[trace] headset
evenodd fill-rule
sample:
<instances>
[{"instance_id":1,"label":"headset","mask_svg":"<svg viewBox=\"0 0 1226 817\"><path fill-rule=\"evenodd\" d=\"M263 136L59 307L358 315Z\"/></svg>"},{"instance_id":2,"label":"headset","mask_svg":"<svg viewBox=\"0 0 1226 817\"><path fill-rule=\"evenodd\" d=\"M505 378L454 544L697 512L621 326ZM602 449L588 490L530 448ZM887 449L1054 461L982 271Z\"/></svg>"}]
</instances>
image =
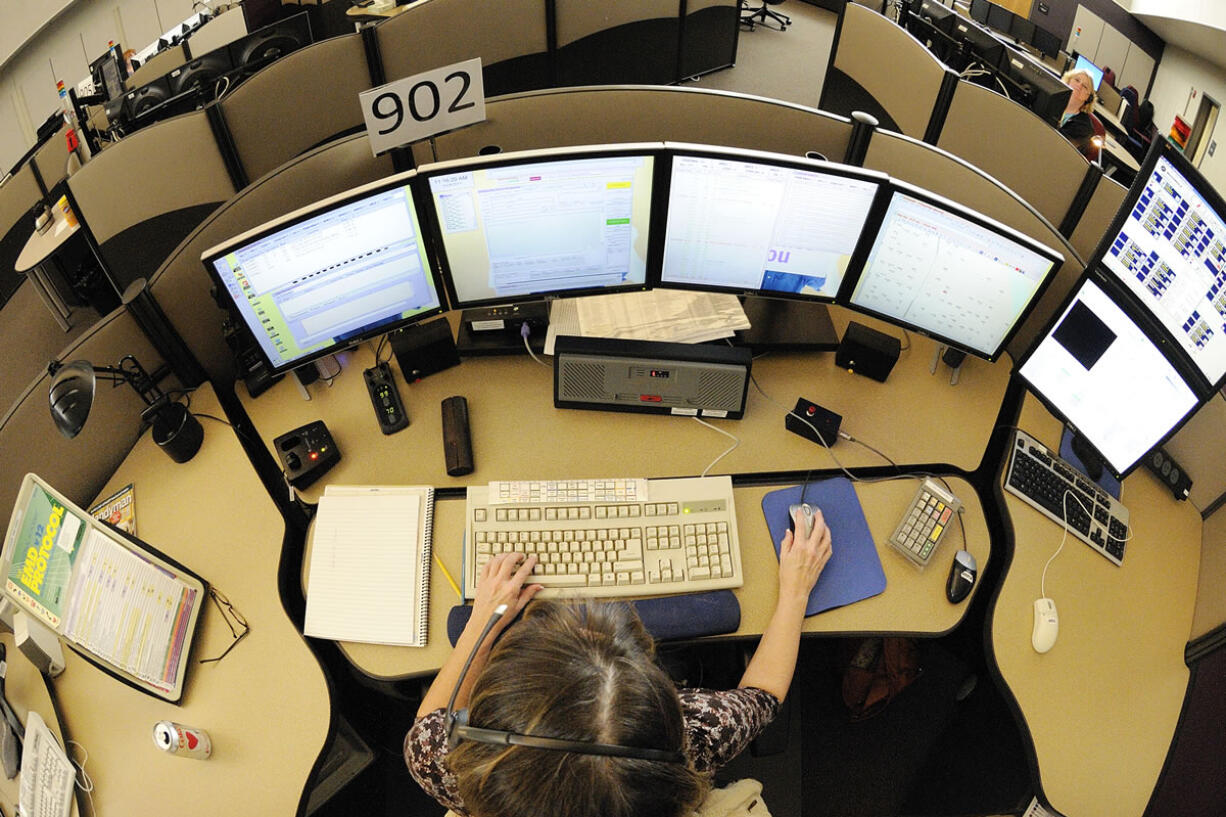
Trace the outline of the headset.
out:
<instances>
[{"instance_id":1,"label":"headset","mask_svg":"<svg viewBox=\"0 0 1226 817\"><path fill-rule=\"evenodd\" d=\"M683 752L580 741L533 735L476 727L468 725L468 709L456 711L454 705L470 666L489 633L507 610L507 604L498 606L484 627L465 663L448 702L445 722L448 746L454 748L460 741L465 739L487 744L519 746L536 749L685 764L687 760Z\"/></svg>"}]
</instances>

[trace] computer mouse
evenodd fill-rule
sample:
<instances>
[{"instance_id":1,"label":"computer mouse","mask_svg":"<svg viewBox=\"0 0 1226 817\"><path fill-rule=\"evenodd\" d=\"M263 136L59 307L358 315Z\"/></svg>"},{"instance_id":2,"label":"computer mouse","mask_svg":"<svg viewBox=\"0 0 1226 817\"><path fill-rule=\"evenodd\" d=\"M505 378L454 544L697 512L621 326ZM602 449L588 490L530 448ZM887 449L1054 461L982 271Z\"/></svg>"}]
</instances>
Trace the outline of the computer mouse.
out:
<instances>
[{"instance_id":1,"label":"computer mouse","mask_svg":"<svg viewBox=\"0 0 1226 817\"><path fill-rule=\"evenodd\" d=\"M1053 600L1049 598L1039 598L1034 603L1034 621L1032 633L1032 645L1036 652L1042 654L1048 652L1054 644L1057 638L1059 628L1057 611Z\"/></svg>"},{"instance_id":2,"label":"computer mouse","mask_svg":"<svg viewBox=\"0 0 1226 817\"><path fill-rule=\"evenodd\" d=\"M795 534L795 520L798 509L800 511L805 522L805 527L804 536L806 537L812 532L814 525L814 509L808 503L802 504L793 504L789 506L788 517L789 529Z\"/></svg>"},{"instance_id":3,"label":"computer mouse","mask_svg":"<svg viewBox=\"0 0 1226 817\"><path fill-rule=\"evenodd\" d=\"M970 593L975 583L977 575L977 564L972 554L965 550L959 550L955 554L947 581L946 591L947 599L952 603L958 603L964 600Z\"/></svg>"}]
</instances>

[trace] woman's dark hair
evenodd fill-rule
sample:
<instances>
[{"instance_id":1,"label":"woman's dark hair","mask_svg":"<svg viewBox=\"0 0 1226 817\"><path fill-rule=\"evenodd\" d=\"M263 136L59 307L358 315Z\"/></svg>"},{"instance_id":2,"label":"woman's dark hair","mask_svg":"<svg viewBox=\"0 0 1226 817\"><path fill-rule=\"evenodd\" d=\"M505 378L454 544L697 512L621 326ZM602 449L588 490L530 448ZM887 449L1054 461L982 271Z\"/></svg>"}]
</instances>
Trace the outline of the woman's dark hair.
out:
<instances>
[{"instance_id":1,"label":"woman's dark hair","mask_svg":"<svg viewBox=\"0 0 1226 817\"><path fill-rule=\"evenodd\" d=\"M629 605L621 603L533 601L520 622L509 628L493 649L487 665L475 683L469 706L469 722L474 726L556 738L676 751L684 749L683 714L674 684L654 660L654 643ZM677 817L698 807L710 783L688 763L681 763L592 755L462 741L447 757L466 808L477 817L591 817Z\"/></svg>"}]
</instances>

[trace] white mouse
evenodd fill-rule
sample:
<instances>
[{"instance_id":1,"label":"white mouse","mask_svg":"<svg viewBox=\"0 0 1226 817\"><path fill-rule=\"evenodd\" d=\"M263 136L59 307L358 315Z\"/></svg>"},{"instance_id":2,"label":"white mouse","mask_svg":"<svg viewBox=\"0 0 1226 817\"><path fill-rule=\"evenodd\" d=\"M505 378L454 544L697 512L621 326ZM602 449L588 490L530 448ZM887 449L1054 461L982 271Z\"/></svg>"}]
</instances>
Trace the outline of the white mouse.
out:
<instances>
[{"instance_id":1,"label":"white mouse","mask_svg":"<svg viewBox=\"0 0 1226 817\"><path fill-rule=\"evenodd\" d=\"M1034 620L1032 634L1032 647L1040 654L1048 652L1056 642L1059 626L1057 611L1053 600L1049 598L1039 598L1034 603Z\"/></svg>"}]
</instances>

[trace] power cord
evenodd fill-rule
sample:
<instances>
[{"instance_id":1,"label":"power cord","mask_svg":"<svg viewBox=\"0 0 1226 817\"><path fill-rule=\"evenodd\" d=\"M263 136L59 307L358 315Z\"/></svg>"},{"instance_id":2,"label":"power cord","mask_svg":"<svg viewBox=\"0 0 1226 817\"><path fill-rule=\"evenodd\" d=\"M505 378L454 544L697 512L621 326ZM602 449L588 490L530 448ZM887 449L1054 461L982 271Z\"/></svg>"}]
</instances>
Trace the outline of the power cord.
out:
<instances>
[{"instance_id":1,"label":"power cord","mask_svg":"<svg viewBox=\"0 0 1226 817\"><path fill-rule=\"evenodd\" d=\"M530 325L525 321L520 328L520 333L526 350L530 357L539 364L548 368L552 368L551 364L547 363L539 358L537 356L532 349L528 339L531 333Z\"/></svg>"}]
</instances>

